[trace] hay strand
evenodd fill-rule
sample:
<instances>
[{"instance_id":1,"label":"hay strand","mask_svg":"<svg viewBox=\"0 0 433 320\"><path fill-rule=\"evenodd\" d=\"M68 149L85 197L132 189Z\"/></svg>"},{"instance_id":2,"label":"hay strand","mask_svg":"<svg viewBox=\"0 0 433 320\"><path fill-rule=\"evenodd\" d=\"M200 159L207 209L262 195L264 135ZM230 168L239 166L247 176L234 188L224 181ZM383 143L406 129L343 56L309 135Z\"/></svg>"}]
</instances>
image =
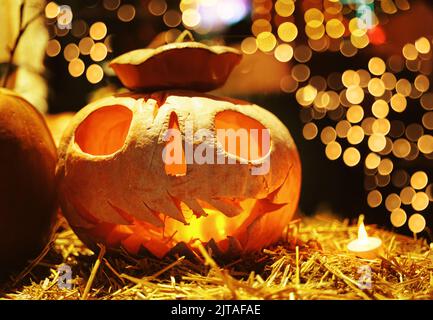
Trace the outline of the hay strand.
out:
<instances>
[{"instance_id":1,"label":"hay strand","mask_svg":"<svg viewBox=\"0 0 433 320\"><path fill-rule=\"evenodd\" d=\"M21 281L2 295L6 299L97 299L110 300L133 299L337 299L433 299L433 248L423 239L415 239L380 229L375 226L366 226L369 234L381 238L385 248L383 255L373 260L360 259L346 251L346 245L357 236L357 226L322 213L314 218L306 218L289 225L284 240L273 246L225 264L217 260L199 243L195 244L198 254L196 261L191 261L182 256L172 259L161 260L149 257L139 259L123 254L105 256L105 248L101 247L96 260L91 252L82 244L68 227L58 232L49 253L45 255ZM74 277L72 290L61 289L56 284L58 276L57 267L65 263L72 267ZM371 288L364 288L359 285L360 277L359 270L367 266L371 272ZM56 256L61 258L56 261L51 260Z\"/></svg>"}]
</instances>

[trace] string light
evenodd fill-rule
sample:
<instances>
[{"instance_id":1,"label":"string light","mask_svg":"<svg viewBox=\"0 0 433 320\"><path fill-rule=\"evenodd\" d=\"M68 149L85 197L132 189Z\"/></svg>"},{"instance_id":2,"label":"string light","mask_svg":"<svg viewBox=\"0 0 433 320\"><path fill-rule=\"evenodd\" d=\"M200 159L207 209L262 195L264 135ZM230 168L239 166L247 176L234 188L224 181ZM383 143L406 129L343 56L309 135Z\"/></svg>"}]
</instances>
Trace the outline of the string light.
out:
<instances>
[{"instance_id":1,"label":"string light","mask_svg":"<svg viewBox=\"0 0 433 320\"><path fill-rule=\"evenodd\" d=\"M79 39L78 43L70 42L65 44L63 50L63 57L68 63L68 71L71 76L75 78L80 77L86 70L86 78L91 84L96 84L102 81L104 74L101 65L93 64L86 68L85 56L89 55L92 62L103 62L107 57L109 52L112 52L111 43L111 35L108 35L108 30L107 26L104 22L100 21L94 23L89 27L85 20L80 19L67 21L71 23L71 28L61 28L54 24L53 26L56 37L63 37L68 34L70 29L72 36ZM125 22L131 21L135 15L135 7L127 4L121 6L121 0L104 0L101 5L107 10L113 11L117 10L118 19ZM47 46L46 52L49 57L54 57L58 56L62 49L62 45L58 39L50 39ZM52 19L56 18L60 13L60 7L54 2L49 2L45 7L45 14L47 18ZM71 14L67 17L73 19L73 15Z\"/></svg>"},{"instance_id":2,"label":"string light","mask_svg":"<svg viewBox=\"0 0 433 320\"><path fill-rule=\"evenodd\" d=\"M58 55L60 53L61 49L61 45L59 41L55 39L51 39L53 40L49 40L48 45L47 43L46 54L50 57L54 57Z\"/></svg>"},{"instance_id":3,"label":"string light","mask_svg":"<svg viewBox=\"0 0 433 320\"><path fill-rule=\"evenodd\" d=\"M86 76L89 82L93 84L99 83L103 78L104 73L102 67L96 64L93 64L89 66L86 71Z\"/></svg>"},{"instance_id":4,"label":"string light","mask_svg":"<svg viewBox=\"0 0 433 320\"><path fill-rule=\"evenodd\" d=\"M133 5L127 4L123 4L125 5L120 6L117 12L117 15L120 21L121 20L123 22L129 22L133 20L135 16L136 12L135 8Z\"/></svg>"},{"instance_id":5,"label":"string light","mask_svg":"<svg viewBox=\"0 0 433 320\"><path fill-rule=\"evenodd\" d=\"M90 51L90 56L92 60L96 62L103 61L106 57L108 52L107 48L104 43L98 42L93 45Z\"/></svg>"},{"instance_id":6,"label":"string light","mask_svg":"<svg viewBox=\"0 0 433 320\"><path fill-rule=\"evenodd\" d=\"M162 16L166 11L168 7L167 2L164 0L151 0L148 5L148 9L151 14L155 16Z\"/></svg>"},{"instance_id":7,"label":"string light","mask_svg":"<svg viewBox=\"0 0 433 320\"><path fill-rule=\"evenodd\" d=\"M86 34L88 27L87 23L85 21L81 20L77 20L72 22L72 30L71 32L74 37L79 38L80 38Z\"/></svg>"},{"instance_id":8,"label":"string light","mask_svg":"<svg viewBox=\"0 0 433 320\"><path fill-rule=\"evenodd\" d=\"M104 8L108 10L113 11L117 9L120 5L121 1L119 0L104 0L103 3Z\"/></svg>"},{"instance_id":9,"label":"string light","mask_svg":"<svg viewBox=\"0 0 433 320\"><path fill-rule=\"evenodd\" d=\"M95 40L101 40L106 37L107 32L107 28L104 22L97 22L91 25L89 33L91 38Z\"/></svg>"},{"instance_id":10,"label":"string light","mask_svg":"<svg viewBox=\"0 0 433 320\"><path fill-rule=\"evenodd\" d=\"M250 55L255 53L257 50L257 43L255 38L253 37L248 37L244 39L241 44L241 50L242 50L244 54Z\"/></svg>"},{"instance_id":11,"label":"string light","mask_svg":"<svg viewBox=\"0 0 433 320\"><path fill-rule=\"evenodd\" d=\"M287 62L291 60L293 56L293 47L288 44L281 44L279 45L278 45L274 52L275 57L278 61L283 62Z\"/></svg>"},{"instance_id":12,"label":"string light","mask_svg":"<svg viewBox=\"0 0 433 320\"><path fill-rule=\"evenodd\" d=\"M415 233L418 233L424 230L426 223L425 219L421 214L417 213L410 216L408 223L410 230Z\"/></svg>"},{"instance_id":13,"label":"string light","mask_svg":"<svg viewBox=\"0 0 433 320\"><path fill-rule=\"evenodd\" d=\"M182 21L182 16L178 11L174 10L169 10L164 14L163 19L164 22L168 27L173 28L179 26Z\"/></svg>"},{"instance_id":14,"label":"string light","mask_svg":"<svg viewBox=\"0 0 433 320\"><path fill-rule=\"evenodd\" d=\"M70 61L79 57L80 52L78 47L77 45L73 43L69 43L64 49L64 56L65 60Z\"/></svg>"},{"instance_id":15,"label":"string light","mask_svg":"<svg viewBox=\"0 0 433 320\"><path fill-rule=\"evenodd\" d=\"M272 51L275 47L277 43L276 38L271 32L265 31L266 32L261 32L257 37L257 45L258 49L264 52L268 52Z\"/></svg>"},{"instance_id":16,"label":"string light","mask_svg":"<svg viewBox=\"0 0 433 320\"><path fill-rule=\"evenodd\" d=\"M391 212L390 219L394 227L401 227L405 224L407 220L407 216L405 211L399 207Z\"/></svg>"},{"instance_id":17,"label":"string light","mask_svg":"<svg viewBox=\"0 0 433 320\"><path fill-rule=\"evenodd\" d=\"M94 43L93 39L90 38L90 37L86 37L81 39L78 46L79 46L80 53L83 55L89 55L92 47L93 47Z\"/></svg>"},{"instance_id":18,"label":"string light","mask_svg":"<svg viewBox=\"0 0 433 320\"><path fill-rule=\"evenodd\" d=\"M78 77L80 76L84 73L85 67L85 66L84 62L80 59L76 58L76 59L71 60L68 66L68 70L72 77Z\"/></svg>"},{"instance_id":19,"label":"string light","mask_svg":"<svg viewBox=\"0 0 433 320\"><path fill-rule=\"evenodd\" d=\"M45 16L49 19L53 19L57 17L60 12L60 7L54 2L50 2L46 5L45 10Z\"/></svg>"}]
</instances>

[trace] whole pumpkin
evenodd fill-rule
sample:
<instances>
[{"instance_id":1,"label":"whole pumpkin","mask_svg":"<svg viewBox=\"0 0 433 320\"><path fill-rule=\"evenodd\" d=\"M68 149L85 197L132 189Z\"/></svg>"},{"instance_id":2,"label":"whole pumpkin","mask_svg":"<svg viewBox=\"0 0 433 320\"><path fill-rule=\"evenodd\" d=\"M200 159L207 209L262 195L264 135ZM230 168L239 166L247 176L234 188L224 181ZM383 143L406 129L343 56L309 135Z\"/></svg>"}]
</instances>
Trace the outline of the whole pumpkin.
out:
<instances>
[{"instance_id":1,"label":"whole pumpkin","mask_svg":"<svg viewBox=\"0 0 433 320\"><path fill-rule=\"evenodd\" d=\"M301 168L297 150L288 130L273 114L258 106L245 101L218 97L199 92L219 88L242 57L236 49L218 46L212 47L194 42L182 42L162 46L156 49L141 49L126 54L114 60L111 65L125 86L144 93L125 93L102 99L88 105L74 116L60 143L57 172L62 210L72 227L83 241L94 248L97 242L114 249L122 248L132 254L150 253L160 258L185 246L191 250L196 239L208 244L218 253L227 256L258 250L278 240L296 210L300 191Z\"/></svg>"},{"instance_id":2,"label":"whole pumpkin","mask_svg":"<svg viewBox=\"0 0 433 320\"><path fill-rule=\"evenodd\" d=\"M20 267L28 260L36 257L49 239L56 210L56 190L55 183L56 149L49 131L41 114L28 102L11 91L0 88L0 230L0 279Z\"/></svg>"},{"instance_id":3,"label":"whole pumpkin","mask_svg":"<svg viewBox=\"0 0 433 320\"><path fill-rule=\"evenodd\" d=\"M257 250L276 241L295 212L300 192L301 171L297 150L287 129L274 115L256 105L245 102L186 91L166 91L152 94L124 94L103 99L87 106L74 117L64 136L59 148L58 176L60 183L61 204L64 214L79 236L88 244L103 243L110 247L122 247L132 254L138 254L142 248L161 258L179 243L189 244L196 238L206 243L213 240L224 254L234 248L237 252ZM191 163L166 164L162 156L164 149L170 141L164 141L162 132L178 127L185 139L185 121L191 121L194 132L202 128L213 132L218 129L270 129L270 147L257 158L247 158L242 164L236 151L223 153L225 164ZM195 153L204 146L217 149L215 140L200 140L190 143ZM253 169L264 165L269 160L269 171L261 175L251 175Z\"/></svg>"}]
</instances>

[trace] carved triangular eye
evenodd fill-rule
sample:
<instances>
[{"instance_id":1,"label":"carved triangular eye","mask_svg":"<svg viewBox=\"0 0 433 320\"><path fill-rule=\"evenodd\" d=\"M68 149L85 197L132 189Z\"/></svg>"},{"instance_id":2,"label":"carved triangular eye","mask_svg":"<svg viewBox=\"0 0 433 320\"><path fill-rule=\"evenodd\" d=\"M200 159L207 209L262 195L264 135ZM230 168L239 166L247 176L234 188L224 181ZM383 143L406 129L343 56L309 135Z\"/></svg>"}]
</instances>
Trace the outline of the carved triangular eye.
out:
<instances>
[{"instance_id":1,"label":"carved triangular eye","mask_svg":"<svg viewBox=\"0 0 433 320\"><path fill-rule=\"evenodd\" d=\"M182 176L186 175L187 171L187 167L185 153L182 140L182 135L180 131L179 123L177 114L175 112L171 112L169 120L167 141L164 154L163 152L163 159L165 166L165 171L167 175L176 176Z\"/></svg>"},{"instance_id":2,"label":"carved triangular eye","mask_svg":"<svg viewBox=\"0 0 433 320\"><path fill-rule=\"evenodd\" d=\"M269 130L264 127L260 122L239 112L231 110L228 110L217 113L214 121L217 140L226 152L239 158L251 161L261 159L269 153L270 147L270 135Z\"/></svg>"},{"instance_id":3,"label":"carved triangular eye","mask_svg":"<svg viewBox=\"0 0 433 320\"><path fill-rule=\"evenodd\" d=\"M131 110L126 107L119 105L114 105L101 108L93 112L85 118L78 127L75 133L75 142L83 152L93 155L108 155L120 150L123 146L127 137L132 119L133 114Z\"/></svg>"}]
</instances>

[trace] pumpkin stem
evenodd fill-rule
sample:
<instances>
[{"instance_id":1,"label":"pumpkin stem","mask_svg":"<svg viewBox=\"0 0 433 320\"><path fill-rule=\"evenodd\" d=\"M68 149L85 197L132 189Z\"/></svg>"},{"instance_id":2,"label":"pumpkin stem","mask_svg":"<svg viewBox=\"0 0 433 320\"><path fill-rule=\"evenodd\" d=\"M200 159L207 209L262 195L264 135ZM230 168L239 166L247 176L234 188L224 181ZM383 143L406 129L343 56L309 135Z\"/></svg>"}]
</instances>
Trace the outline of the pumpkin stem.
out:
<instances>
[{"instance_id":1,"label":"pumpkin stem","mask_svg":"<svg viewBox=\"0 0 433 320\"><path fill-rule=\"evenodd\" d=\"M189 41L195 41L193 34L189 30L185 30L176 38L175 42L177 43L181 42L185 42L185 38L188 37L189 39Z\"/></svg>"}]
</instances>

